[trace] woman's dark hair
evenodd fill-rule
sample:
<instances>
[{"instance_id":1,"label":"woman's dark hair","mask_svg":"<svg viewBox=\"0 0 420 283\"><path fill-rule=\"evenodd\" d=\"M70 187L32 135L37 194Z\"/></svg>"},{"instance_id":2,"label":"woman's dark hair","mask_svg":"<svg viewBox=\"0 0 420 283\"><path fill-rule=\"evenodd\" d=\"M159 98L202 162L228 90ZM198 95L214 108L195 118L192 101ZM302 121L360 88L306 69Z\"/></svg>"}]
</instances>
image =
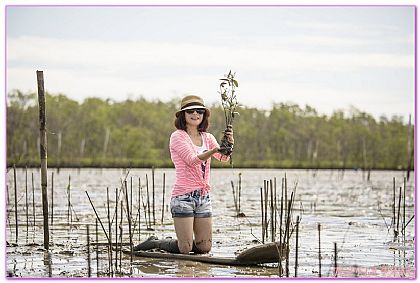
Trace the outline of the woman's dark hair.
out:
<instances>
[{"instance_id":1,"label":"woman's dark hair","mask_svg":"<svg viewBox=\"0 0 420 283\"><path fill-rule=\"evenodd\" d=\"M174 123L176 128L182 130L186 131L186 126L185 111L181 111L176 119ZM198 131L201 132L206 132L207 129L209 125L209 122L210 112L207 108L205 112L203 115L203 119L199 126L198 127Z\"/></svg>"}]
</instances>

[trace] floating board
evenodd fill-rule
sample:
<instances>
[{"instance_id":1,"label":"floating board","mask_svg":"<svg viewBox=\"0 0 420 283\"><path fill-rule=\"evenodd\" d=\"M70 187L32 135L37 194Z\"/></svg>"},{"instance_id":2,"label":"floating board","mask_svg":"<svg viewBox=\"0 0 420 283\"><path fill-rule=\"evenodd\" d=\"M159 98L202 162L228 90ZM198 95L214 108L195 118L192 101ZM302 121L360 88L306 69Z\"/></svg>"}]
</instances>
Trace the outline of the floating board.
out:
<instances>
[{"instance_id":1,"label":"floating board","mask_svg":"<svg viewBox=\"0 0 420 283\"><path fill-rule=\"evenodd\" d=\"M279 262L280 247L279 243L270 243L253 247L245 250L235 257L218 257L205 254L177 254L165 252L141 251L134 251L133 255L138 257L161 258L179 260L186 260L206 263L226 265L237 266L249 266L267 263ZM130 255L130 251L125 249L123 252ZM284 251L282 255L286 255Z\"/></svg>"}]
</instances>

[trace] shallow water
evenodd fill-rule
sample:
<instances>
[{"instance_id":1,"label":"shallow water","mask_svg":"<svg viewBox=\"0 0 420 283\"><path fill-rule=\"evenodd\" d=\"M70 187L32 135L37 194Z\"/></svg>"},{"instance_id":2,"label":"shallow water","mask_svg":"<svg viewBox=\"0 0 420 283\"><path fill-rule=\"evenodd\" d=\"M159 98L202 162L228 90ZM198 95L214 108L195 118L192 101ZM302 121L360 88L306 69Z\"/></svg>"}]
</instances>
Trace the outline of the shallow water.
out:
<instances>
[{"instance_id":1,"label":"shallow water","mask_svg":"<svg viewBox=\"0 0 420 283\"><path fill-rule=\"evenodd\" d=\"M406 227L405 240L401 235L395 239L392 230L387 230L392 218L393 178L396 177L396 204L398 209L399 188L403 183L403 172L393 171L372 171L369 182L361 171L346 171L343 176L339 170L267 170L245 169L213 169L211 178L213 211L213 247L211 252L214 256L233 257L239 251L257 244L261 237L260 187L264 186L264 180L276 178L277 192L281 190L282 177L286 174L289 194L296 185L296 194L292 220L300 215L297 277L319 277L318 254L318 223L321 223L321 277L334 277L334 243L337 242L338 254L337 265L338 277L414 277L414 218ZM146 190L146 173L149 181L150 201L152 205L152 170L136 169L129 171L121 169L74 169L48 170L48 188L50 220L50 248L48 253L43 250L42 206L39 170L28 170L27 196L26 198L25 170L17 169L18 239L15 231L13 169L7 173L8 192L6 201L7 205L7 270L9 276L26 277L88 277L87 235L86 226L90 227L90 244L96 243L95 226L95 214L85 192L89 195L107 231L108 227L106 199L106 191L109 187L111 217L115 215L115 189L121 187L121 182L127 176L129 195L132 181L133 193L134 244L153 234L159 237L175 236L168 207L171 186L175 178L173 169L155 169L155 220L154 231L147 231L143 207L141 208L140 235L137 222L139 185L140 178L144 197ZM113 277L217 277L225 278L238 277L279 277L277 264L255 267L234 267L185 261L176 261L160 259L135 258L130 271L130 256L124 255L118 261ZM106 245L99 245L99 261L97 262L95 245L91 245L90 249L92 277L108 277L108 254ZM238 173L242 173L241 210L247 217L236 217L231 184L231 180L238 184ZM414 188L411 180L406 186L406 223L414 213ZM295 277L295 232L290 241L290 276ZM123 220L123 243L129 243L128 224L124 213ZM164 217L161 223L162 204L163 172L166 178ZM33 172L35 187L35 224L34 218L31 177ZM67 189L70 177L70 185L71 215L68 214ZM106 239L99 224L99 243L105 243ZM51 183L52 172L54 172L54 189L52 194ZM112 238L115 231L115 220L112 225ZM118 206L118 220L122 216ZM403 212L403 203L401 203L401 216Z\"/></svg>"}]
</instances>

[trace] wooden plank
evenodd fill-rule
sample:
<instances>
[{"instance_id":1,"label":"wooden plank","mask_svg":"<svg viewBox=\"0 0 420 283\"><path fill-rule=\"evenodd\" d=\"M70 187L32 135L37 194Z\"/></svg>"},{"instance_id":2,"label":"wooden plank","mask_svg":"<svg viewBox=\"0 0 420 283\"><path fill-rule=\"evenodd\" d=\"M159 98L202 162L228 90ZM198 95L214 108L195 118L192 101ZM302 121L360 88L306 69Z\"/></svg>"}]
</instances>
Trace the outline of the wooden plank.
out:
<instances>
[{"instance_id":1,"label":"wooden plank","mask_svg":"<svg viewBox=\"0 0 420 283\"><path fill-rule=\"evenodd\" d=\"M279 259L279 243L277 242L257 246L247 249L239 254L237 257L217 257L206 254L176 254L164 252L146 251L137 251L133 252L133 255L138 257L159 258L179 260L186 260L206 263L236 266L253 266L265 263L278 263ZM130 254L130 250L123 249L124 254Z\"/></svg>"}]
</instances>

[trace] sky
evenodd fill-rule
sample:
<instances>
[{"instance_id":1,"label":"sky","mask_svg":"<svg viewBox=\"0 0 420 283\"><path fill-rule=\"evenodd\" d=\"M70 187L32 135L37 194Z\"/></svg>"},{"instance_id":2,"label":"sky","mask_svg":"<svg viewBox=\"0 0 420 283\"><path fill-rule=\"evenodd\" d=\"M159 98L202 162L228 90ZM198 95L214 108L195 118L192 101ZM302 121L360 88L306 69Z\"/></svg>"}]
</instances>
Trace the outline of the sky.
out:
<instances>
[{"instance_id":1,"label":"sky","mask_svg":"<svg viewBox=\"0 0 420 283\"><path fill-rule=\"evenodd\" d=\"M329 115L336 110L347 110L354 107L375 117L400 115L407 121L409 114L414 114L414 6L209 6L203 7L189 6L7 6L6 11L6 90L36 91L36 70L44 70L45 89L51 93L61 93L80 102L89 97L109 98L116 101L140 98L165 101L178 99L187 94L201 95L207 104L220 103L218 91L219 79L230 70L236 72L238 101L245 106L270 109L274 103L295 103L302 107L309 105L320 113Z\"/></svg>"}]
</instances>

